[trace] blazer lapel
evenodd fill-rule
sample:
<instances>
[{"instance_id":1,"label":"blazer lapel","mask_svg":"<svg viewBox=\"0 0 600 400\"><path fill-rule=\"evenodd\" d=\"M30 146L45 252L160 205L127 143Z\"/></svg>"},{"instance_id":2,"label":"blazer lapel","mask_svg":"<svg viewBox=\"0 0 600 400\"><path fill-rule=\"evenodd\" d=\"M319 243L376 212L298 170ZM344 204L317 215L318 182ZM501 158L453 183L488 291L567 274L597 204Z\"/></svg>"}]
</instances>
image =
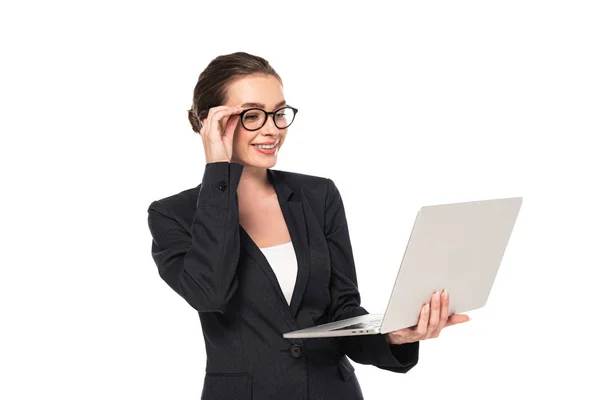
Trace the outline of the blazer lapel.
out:
<instances>
[{"instance_id":1,"label":"blazer lapel","mask_svg":"<svg viewBox=\"0 0 600 400\"><path fill-rule=\"evenodd\" d=\"M281 210L288 228L298 264L297 276L289 308L292 318L295 318L302 300L310 274L310 250L306 224L306 209L303 205L304 196L301 190L295 190L284 180L279 171L267 169L268 178L275 189ZM240 224L241 244L255 260L261 268L279 295L280 299L288 306L276 276L263 253Z\"/></svg>"},{"instance_id":2,"label":"blazer lapel","mask_svg":"<svg viewBox=\"0 0 600 400\"><path fill-rule=\"evenodd\" d=\"M290 307L294 319L297 313L308 282L311 264L309 244L308 240L305 215L304 214L306 209L303 206L301 196L297 196L297 200L287 202L287 207L283 204L284 216L287 208L287 213L286 221L292 239L293 245L298 263L298 270L296 282L292 296Z\"/></svg>"}]
</instances>

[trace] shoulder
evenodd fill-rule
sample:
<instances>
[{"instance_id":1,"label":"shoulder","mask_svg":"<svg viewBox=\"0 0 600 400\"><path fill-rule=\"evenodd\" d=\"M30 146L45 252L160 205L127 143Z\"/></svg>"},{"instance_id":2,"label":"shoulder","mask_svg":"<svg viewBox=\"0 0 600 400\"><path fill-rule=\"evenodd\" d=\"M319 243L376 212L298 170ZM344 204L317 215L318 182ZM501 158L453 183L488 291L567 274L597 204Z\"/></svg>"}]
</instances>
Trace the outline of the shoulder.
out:
<instances>
[{"instance_id":1,"label":"shoulder","mask_svg":"<svg viewBox=\"0 0 600 400\"><path fill-rule=\"evenodd\" d=\"M332 204L335 204L341 201L341 196L337 187L332 179L325 176L313 175L295 172L277 170L273 170L274 175L280 180L285 182L293 191L298 193L308 200L312 207L316 209L327 208Z\"/></svg>"},{"instance_id":2,"label":"shoulder","mask_svg":"<svg viewBox=\"0 0 600 400\"><path fill-rule=\"evenodd\" d=\"M329 178L321 176L289 171L279 170L271 170L276 178L280 179L287 183L293 190L301 191L305 193L310 192L323 192L327 190Z\"/></svg>"},{"instance_id":3,"label":"shoulder","mask_svg":"<svg viewBox=\"0 0 600 400\"><path fill-rule=\"evenodd\" d=\"M274 175L278 180L283 181L296 193L300 194L299 198L305 199L312 212L319 216L323 216L331 213L335 214L341 209L343 209L343 204L342 197L334 181L329 177L288 171L274 170Z\"/></svg>"},{"instance_id":4,"label":"shoulder","mask_svg":"<svg viewBox=\"0 0 600 400\"><path fill-rule=\"evenodd\" d=\"M330 178L323 176L276 169L270 169L273 176L278 180L288 185L293 191L303 195L312 203L317 203L324 204L328 199L337 194L337 188ZM196 202L202 183L198 185L166 196L152 201L147 210L161 214L172 219L182 219L187 220L191 218L196 208Z\"/></svg>"},{"instance_id":5,"label":"shoulder","mask_svg":"<svg viewBox=\"0 0 600 400\"><path fill-rule=\"evenodd\" d=\"M191 219L196 208L196 202L199 191L200 185L180 191L152 201L148 207L148 212L155 215L159 214L164 217L181 222L188 221Z\"/></svg>"}]
</instances>

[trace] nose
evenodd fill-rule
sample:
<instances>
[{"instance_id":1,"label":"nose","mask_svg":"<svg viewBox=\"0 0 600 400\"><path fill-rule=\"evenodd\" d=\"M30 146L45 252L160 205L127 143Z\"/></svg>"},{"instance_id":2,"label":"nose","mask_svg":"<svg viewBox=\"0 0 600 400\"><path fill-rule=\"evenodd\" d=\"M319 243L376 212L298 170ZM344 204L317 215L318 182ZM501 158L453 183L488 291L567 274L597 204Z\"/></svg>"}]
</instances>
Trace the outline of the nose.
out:
<instances>
[{"instance_id":1,"label":"nose","mask_svg":"<svg viewBox=\"0 0 600 400\"><path fill-rule=\"evenodd\" d=\"M272 117L270 116L269 116L266 121L264 126L263 127L264 131L271 134L278 134L279 132L279 128L277 128Z\"/></svg>"}]
</instances>

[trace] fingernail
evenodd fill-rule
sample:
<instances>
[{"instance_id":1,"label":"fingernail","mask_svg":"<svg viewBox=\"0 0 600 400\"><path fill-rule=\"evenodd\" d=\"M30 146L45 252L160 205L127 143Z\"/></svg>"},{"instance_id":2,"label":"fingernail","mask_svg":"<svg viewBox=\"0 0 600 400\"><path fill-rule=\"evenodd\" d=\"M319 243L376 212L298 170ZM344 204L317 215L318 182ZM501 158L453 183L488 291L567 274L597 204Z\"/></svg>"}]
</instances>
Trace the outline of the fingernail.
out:
<instances>
[{"instance_id":1,"label":"fingernail","mask_svg":"<svg viewBox=\"0 0 600 400\"><path fill-rule=\"evenodd\" d=\"M424 311L429 311L429 303L427 303L424 308Z\"/></svg>"},{"instance_id":2,"label":"fingernail","mask_svg":"<svg viewBox=\"0 0 600 400\"><path fill-rule=\"evenodd\" d=\"M444 289L443 293L444 299L447 299L448 297L448 293L446 289Z\"/></svg>"}]
</instances>

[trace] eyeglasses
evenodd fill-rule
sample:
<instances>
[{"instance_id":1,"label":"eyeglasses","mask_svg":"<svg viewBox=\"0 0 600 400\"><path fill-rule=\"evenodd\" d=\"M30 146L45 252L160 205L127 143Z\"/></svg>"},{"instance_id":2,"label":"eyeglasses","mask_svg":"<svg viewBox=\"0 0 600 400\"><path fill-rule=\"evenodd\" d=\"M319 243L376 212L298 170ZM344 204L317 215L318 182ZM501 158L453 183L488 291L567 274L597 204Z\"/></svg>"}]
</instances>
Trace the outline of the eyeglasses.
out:
<instances>
[{"instance_id":1,"label":"eyeglasses","mask_svg":"<svg viewBox=\"0 0 600 400\"><path fill-rule=\"evenodd\" d=\"M243 112L239 114L241 123L244 128L249 131L255 131L262 128L266 122L269 115L272 115L275 126L279 129L284 129L290 126L294 120L298 109L290 106L286 106L272 112L268 112L259 108L252 108L244 110Z\"/></svg>"}]
</instances>

